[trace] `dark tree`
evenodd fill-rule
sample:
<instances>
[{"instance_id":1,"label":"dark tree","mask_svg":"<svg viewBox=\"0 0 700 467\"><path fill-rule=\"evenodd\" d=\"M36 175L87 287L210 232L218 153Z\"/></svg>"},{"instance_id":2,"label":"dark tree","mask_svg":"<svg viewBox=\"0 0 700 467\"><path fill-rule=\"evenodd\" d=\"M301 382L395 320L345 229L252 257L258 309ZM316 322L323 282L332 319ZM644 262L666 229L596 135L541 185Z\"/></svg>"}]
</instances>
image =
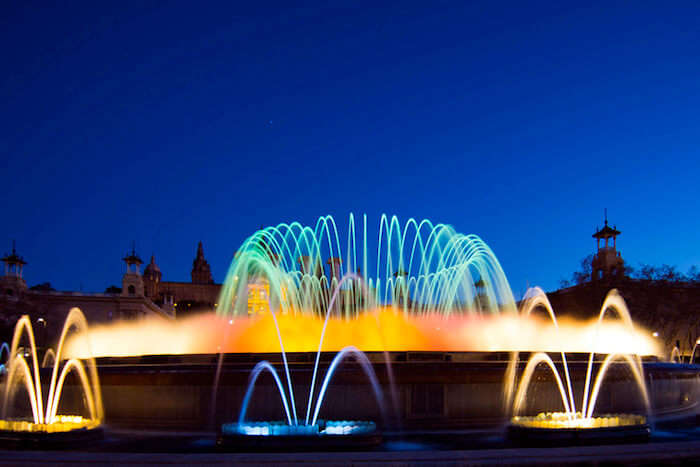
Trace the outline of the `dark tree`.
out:
<instances>
[{"instance_id":1,"label":"dark tree","mask_svg":"<svg viewBox=\"0 0 700 467\"><path fill-rule=\"evenodd\" d=\"M581 269L573 273L572 282L578 285L587 282L591 280L592 270L592 262L595 254L590 254L584 258L581 262Z\"/></svg>"}]
</instances>

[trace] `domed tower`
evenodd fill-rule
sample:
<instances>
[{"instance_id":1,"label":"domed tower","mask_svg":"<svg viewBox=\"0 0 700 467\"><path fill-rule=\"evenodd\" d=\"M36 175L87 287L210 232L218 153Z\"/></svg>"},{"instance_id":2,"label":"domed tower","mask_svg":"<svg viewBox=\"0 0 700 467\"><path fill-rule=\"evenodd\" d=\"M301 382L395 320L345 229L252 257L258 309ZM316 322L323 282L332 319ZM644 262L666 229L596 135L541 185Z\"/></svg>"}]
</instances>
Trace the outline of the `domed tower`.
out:
<instances>
[{"instance_id":1,"label":"domed tower","mask_svg":"<svg viewBox=\"0 0 700 467\"><path fill-rule=\"evenodd\" d=\"M122 279L122 296L127 296L144 297L144 283L140 271L140 267L143 262L135 253L135 244L132 248L132 252L128 253L123 259L126 264L126 271Z\"/></svg>"},{"instance_id":2,"label":"domed tower","mask_svg":"<svg viewBox=\"0 0 700 467\"><path fill-rule=\"evenodd\" d=\"M1 259L5 266L4 276L0 277L0 293L8 297L18 297L27 290L27 285L22 276L23 272L23 266L27 264L22 257L17 254L14 241L13 241L11 254L7 254Z\"/></svg>"},{"instance_id":3,"label":"domed tower","mask_svg":"<svg viewBox=\"0 0 700 467\"><path fill-rule=\"evenodd\" d=\"M591 236L597 240L597 252L592 261L592 281L619 279L624 277L624 263L620 253L616 249L616 237L622 233L615 228L608 225L607 214L607 209L605 215L604 227L598 230ZM601 240L604 240L604 245L601 246Z\"/></svg>"},{"instance_id":4,"label":"domed tower","mask_svg":"<svg viewBox=\"0 0 700 467\"><path fill-rule=\"evenodd\" d=\"M200 241L198 245L197 254L195 259L193 262L193 267L191 273L192 283L197 284L213 284L214 282L211 272L210 266L204 257L202 242Z\"/></svg>"},{"instance_id":5,"label":"domed tower","mask_svg":"<svg viewBox=\"0 0 700 467\"><path fill-rule=\"evenodd\" d=\"M150 262L144 270L143 277L145 295L150 298L153 299L157 297L159 284L162 278L162 274L158 266L155 262L154 254L152 256Z\"/></svg>"}]
</instances>

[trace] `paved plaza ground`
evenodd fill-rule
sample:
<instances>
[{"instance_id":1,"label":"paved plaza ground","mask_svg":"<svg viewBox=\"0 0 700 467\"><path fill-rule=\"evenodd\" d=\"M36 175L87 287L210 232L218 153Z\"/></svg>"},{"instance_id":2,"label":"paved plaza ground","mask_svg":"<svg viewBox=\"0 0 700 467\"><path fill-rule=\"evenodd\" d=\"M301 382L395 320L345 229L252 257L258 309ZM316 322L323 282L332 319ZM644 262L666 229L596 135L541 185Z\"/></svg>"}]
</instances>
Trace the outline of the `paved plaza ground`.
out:
<instances>
[{"instance_id":1,"label":"paved plaza ground","mask_svg":"<svg viewBox=\"0 0 700 467\"><path fill-rule=\"evenodd\" d=\"M700 464L700 433L695 428L678 432L656 433L648 443L587 446L521 448L455 449L449 448L449 440L441 445L395 440L386 442L377 451L329 452L221 452L211 437L192 434L180 434L176 436L150 436L134 438L120 434L119 441L109 432L104 442L70 451L0 450L0 465L29 465L44 464L67 465L259 465L271 466L296 464L319 465L490 465L557 465L566 464L589 465L613 464L634 465L677 465Z\"/></svg>"}]
</instances>

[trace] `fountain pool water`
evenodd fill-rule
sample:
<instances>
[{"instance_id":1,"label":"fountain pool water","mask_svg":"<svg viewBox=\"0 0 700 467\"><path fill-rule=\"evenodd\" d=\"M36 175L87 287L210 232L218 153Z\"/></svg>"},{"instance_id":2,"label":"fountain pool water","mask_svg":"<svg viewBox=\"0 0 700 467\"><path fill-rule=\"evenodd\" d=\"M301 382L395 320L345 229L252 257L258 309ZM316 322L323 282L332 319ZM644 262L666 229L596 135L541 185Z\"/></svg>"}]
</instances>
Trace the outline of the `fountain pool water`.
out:
<instances>
[{"instance_id":1,"label":"fountain pool water","mask_svg":"<svg viewBox=\"0 0 700 467\"><path fill-rule=\"evenodd\" d=\"M47 434L88 433L92 436L102 423L103 417L102 401L97 371L94 359L87 358L87 370L80 359L74 358L65 359L63 355L64 342L69 333L75 331L81 334L84 351L89 354L89 339L87 322L82 312L77 308L72 308L68 314L61 333L56 352L50 351L53 355L53 368L45 405L37 351L31 321L27 315L21 317L16 324L8 359L7 375L3 390L2 415L0 422L0 437L9 438L19 434L25 439L35 433L44 439ZM72 371L77 375L84 399L88 415L58 413L63 389L67 377ZM19 415L10 413L15 407L18 394L22 389L26 392L31 410L31 415ZM24 337L28 342L25 347L19 347ZM26 356L31 357L31 366L27 363Z\"/></svg>"}]
</instances>

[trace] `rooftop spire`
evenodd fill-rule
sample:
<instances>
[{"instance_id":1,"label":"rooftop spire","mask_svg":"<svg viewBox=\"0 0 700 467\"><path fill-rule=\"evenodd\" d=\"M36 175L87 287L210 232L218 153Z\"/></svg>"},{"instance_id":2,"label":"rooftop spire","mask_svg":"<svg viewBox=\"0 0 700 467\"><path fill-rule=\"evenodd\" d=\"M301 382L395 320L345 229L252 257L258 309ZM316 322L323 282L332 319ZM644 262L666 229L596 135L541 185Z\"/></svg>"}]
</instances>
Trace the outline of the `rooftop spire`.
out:
<instances>
[{"instance_id":1,"label":"rooftop spire","mask_svg":"<svg viewBox=\"0 0 700 467\"><path fill-rule=\"evenodd\" d=\"M127 266L134 265L137 267L142 264L143 264L143 261L136 255L135 248L135 241L136 240L132 241L132 251L126 255L123 259L127 264Z\"/></svg>"},{"instance_id":2,"label":"rooftop spire","mask_svg":"<svg viewBox=\"0 0 700 467\"><path fill-rule=\"evenodd\" d=\"M604 227L601 229L596 228L596 232L591 236L597 239L614 238L622 233L615 228L611 228L608 224L607 213L607 208L604 212L605 218Z\"/></svg>"},{"instance_id":3,"label":"rooftop spire","mask_svg":"<svg viewBox=\"0 0 700 467\"><path fill-rule=\"evenodd\" d=\"M10 255L6 254L1 260L2 261L9 265L13 265L22 266L27 264L21 256L17 255L16 248L16 242L13 238L12 243L12 252Z\"/></svg>"},{"instance_id":4,"label":"rooftop spire","mask_svg":"<svg viewBox=\"0 0 700 467\"><path fill-rule=\"evenodd\" d=\"M203 245L201 241L199 241L195 260L193 262L193 267L191 273L192 283L201 284L210 284L214 283L210 267L204 256L203 249Z\"/></svg>"}]
</instances>

